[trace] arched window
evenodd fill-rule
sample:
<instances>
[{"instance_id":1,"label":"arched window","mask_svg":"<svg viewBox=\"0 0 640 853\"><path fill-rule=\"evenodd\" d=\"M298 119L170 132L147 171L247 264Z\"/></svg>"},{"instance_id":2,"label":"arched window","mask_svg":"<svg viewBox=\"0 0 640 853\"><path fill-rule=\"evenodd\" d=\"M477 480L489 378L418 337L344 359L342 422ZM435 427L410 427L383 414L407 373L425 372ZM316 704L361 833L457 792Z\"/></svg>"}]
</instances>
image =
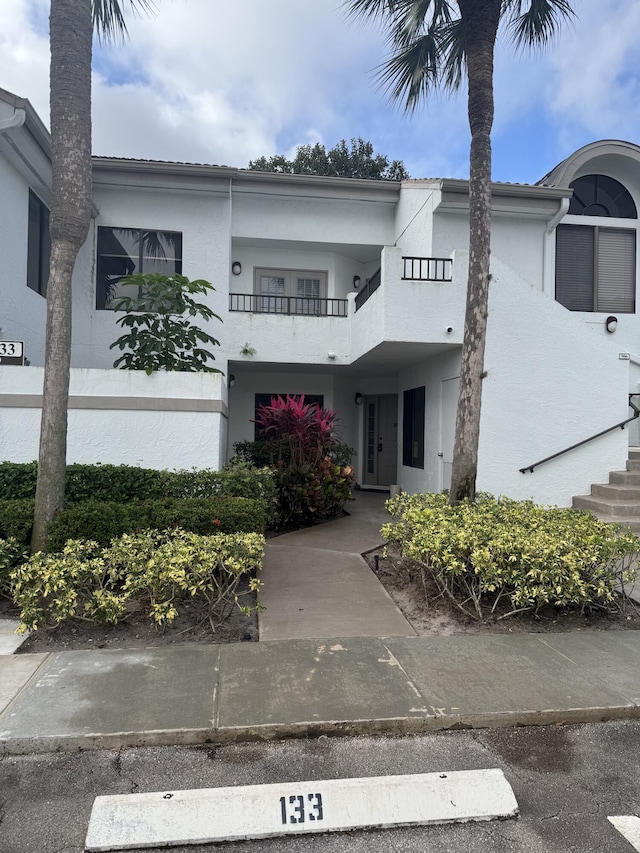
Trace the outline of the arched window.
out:
<instances>
[{"instance_id":1,"label":"arched window","mask_svg":"<svg viewBox=\"0 0 640 853\"><path fill-rule=\"evenodd\" d=\"M591 225L574 219L557 227L556 240L556 300L570 310L589 312L610 312L631 313L635 312L636 227L619 227L604 225ZM618 181L608 176L592 174L578 178L569 185L574 192L568 212L569 217L597 217L619 220L630 219L637 220L637 208L628 190Z\"/></svg>"}]
</instances>

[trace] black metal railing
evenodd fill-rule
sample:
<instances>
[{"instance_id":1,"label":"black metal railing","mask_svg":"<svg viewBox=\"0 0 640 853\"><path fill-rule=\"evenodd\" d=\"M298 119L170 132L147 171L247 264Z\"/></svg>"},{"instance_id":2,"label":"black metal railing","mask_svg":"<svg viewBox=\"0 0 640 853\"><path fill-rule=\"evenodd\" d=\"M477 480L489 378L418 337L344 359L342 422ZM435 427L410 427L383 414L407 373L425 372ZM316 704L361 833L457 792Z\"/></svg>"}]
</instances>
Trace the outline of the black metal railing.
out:
<instances>
[{"instance_id":1,"label":"black metal railing","mask_svg":"<svg viewBox=\"0 0 640 853\"><path fill-rule=\"evenodd\" d=\"M347 317L347 299L295 297L238 293L229 293L229 311L236 312L304 316Z\"/></svg>"},{"instance_id":2,"label":"black metal railing","mask_svg":"<svg viewBox=\"0 0 640 853\"><path fill-rule=\"evenodd\" d=\"M365 284L361 291L356 295L355 302L355 310L357 311L370 297L379 287L381 282L381 269L378 269L371 278L367 279Z\"/></svg>"},{"instance_id":3,"label":"black metal railing","mask_svg":"<svg viewBox=\"0 0 640 853\"><path fill-rule=\"evenodd\" d=\"M448 258L431 258L403 256L403 273L402 280L451 282L452 278L452 259Z\"/></svg>"},{"instance_id":4,"label":"black metal railing","mask_svg":"<svg viewBox=\"0 0 640 853\"><path fill-rule=\"evenodd\" d=\"M519 469L521 473L533 472L535 468L570 451L586 444L618 428L624 429L626 425L640 416L640 407L632 401L632 397L640 396L638 393L629 393L629 407L633 410L634 414L630 417L618 423L566 448L540 460L532 464Z\"/></svg>"}]
</instances>

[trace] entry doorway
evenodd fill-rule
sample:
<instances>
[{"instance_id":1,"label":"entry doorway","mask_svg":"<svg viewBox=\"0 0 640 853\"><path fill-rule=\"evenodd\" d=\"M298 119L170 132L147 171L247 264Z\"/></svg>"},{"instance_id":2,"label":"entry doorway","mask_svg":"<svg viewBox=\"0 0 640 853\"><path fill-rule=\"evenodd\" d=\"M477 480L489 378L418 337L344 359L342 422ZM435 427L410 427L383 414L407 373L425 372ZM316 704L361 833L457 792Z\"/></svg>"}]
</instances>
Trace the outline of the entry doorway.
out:
<instances>
[{"instance_id":1,"label":"entry doorway","mask_svg":"<svg viewBox=\"0 0 640 853\"><path fill-rule=\"evenodd\" d=\"M449 489L451 482L453 456L457 407L460 377L454 377L441 381L440 408L440 447L439 451L440 463L440 490Z\"/></svg>"},{"instance_id":2,"label":"entry doorway","mask_svg":"<svg viewBox=\"0 0 640 853\"><path fill-rule=\"evenodd\" d=\"M364 399L364 462L363 485L371 486L388 487L397 482L398 412L398 395L367 395Z\"/></svg>"}]
</instances>

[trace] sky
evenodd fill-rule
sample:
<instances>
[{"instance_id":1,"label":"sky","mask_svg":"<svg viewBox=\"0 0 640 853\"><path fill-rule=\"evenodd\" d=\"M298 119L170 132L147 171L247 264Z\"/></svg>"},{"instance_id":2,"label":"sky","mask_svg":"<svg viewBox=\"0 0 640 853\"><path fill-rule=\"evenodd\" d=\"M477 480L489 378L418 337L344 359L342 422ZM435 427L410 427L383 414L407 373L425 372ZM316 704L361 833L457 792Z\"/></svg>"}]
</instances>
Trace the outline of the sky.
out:
<instances>
[{"instance_id":1,"label":"sky","mask_svg":"<svg viewBox=\"0 0 640 853\"><path fill-rule=\"evenodd\" d=\"M96 155L184 161L244 167L255 157L280 153L291 156L298 145L319 142L331 147L342 138L361 137L372 142L376 151L403 162L412 177L467 177L469 136L464 93L453 96L437 94L409 116L376 86L375 70L386 55L384 32L377 25L349 22L341 0L157 0L154 17L128 17L129 39L121 45L95 45L93 83L93 148ZM573 0L577 17L545 52L516 53L503 31L496 49L493 179L502 181L535 182L576 149L596 139L615 138L640 143L640 8L639 0ZM0 0L0 87L29 100L48 125L48 0Z\"/></svg>"}]
</instances>

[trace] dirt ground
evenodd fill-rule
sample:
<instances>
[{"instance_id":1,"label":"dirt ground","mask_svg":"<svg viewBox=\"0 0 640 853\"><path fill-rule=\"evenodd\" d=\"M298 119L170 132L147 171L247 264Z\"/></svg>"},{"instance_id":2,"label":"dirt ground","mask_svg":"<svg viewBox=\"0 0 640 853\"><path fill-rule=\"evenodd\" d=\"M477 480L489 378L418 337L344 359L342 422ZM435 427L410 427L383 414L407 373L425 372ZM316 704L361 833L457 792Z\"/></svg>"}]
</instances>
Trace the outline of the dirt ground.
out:
<instances>
[{"instance_id":1,"label":"dirt ground","mask_svg":"<svg viewBox=\"0 0 640 853\"><path fill-rule=\"evenodd\" d=\"M142 609L129 614L124 621L116 625L101 625L76 619L69 619L52 628L31 633L19 649L17 653L31 653L100 648L120 649L125 648L155 647L180 643L218 643L253 642L258 641L258 628L257 615L246 616L235 606L229 617L213 631L204 606L191 598L180 604L178 615L172 625L162 628L156 626ZM0 597L0 618L19 618L18 610L8 599ZM242 597L242 604L255 604L255 594L247 592Z\"/></svg>"},{"instance_id":2,"label":"dirt ground","mask_svg":"<svg viewBox=\"0 0 640 853\"><path fill-rule=\"evenodd\" d=\"M619 607L611 611L596 611L582 615L576 611L547 607L536 616L530 613L520 613L500 620L490 619L480 622L462 613L447 599L441 597L434 582L426 579L424 585L419 567L410 560L403 559L394 548L388 547L386 557L382 548L366 553L364 558L411 625L418 636L487 633L537 633L626 629L640 630L640 608L628 600L619 599Z\"/></svg>"}]
</instances>

